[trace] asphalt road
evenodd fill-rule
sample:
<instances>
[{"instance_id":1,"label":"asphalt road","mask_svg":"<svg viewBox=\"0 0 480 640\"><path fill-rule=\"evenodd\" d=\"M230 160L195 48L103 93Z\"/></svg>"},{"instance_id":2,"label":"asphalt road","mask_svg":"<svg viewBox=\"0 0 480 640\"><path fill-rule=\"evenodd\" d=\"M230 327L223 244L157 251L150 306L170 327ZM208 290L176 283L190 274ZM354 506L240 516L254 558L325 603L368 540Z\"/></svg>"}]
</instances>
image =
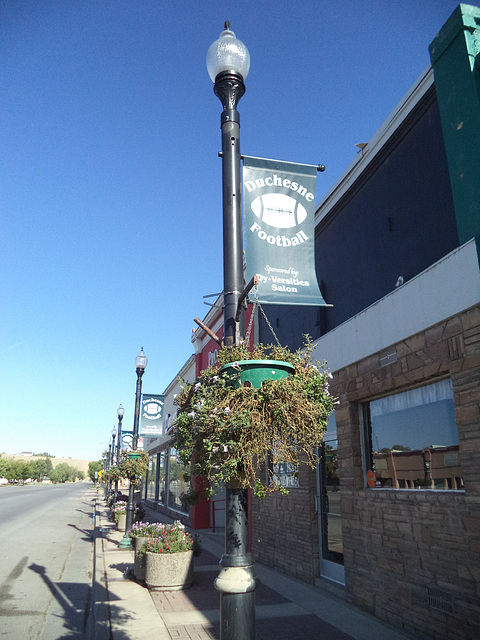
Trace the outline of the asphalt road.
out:
<instances>
[{"instance_id":1,"label":"asphalt road","mask_svg":"<svg viewBox=\"0 0 480 640\"><path fill-rule=\"evenodd\" d=\"M60 640L71 638L88 637L88 631L92 624L92 574L94 566L94 543L92 539L94 500L90 483L76 483L64 485L12 486L0 487L0 638L8 640Z\"/></svg>"}]
</instances>

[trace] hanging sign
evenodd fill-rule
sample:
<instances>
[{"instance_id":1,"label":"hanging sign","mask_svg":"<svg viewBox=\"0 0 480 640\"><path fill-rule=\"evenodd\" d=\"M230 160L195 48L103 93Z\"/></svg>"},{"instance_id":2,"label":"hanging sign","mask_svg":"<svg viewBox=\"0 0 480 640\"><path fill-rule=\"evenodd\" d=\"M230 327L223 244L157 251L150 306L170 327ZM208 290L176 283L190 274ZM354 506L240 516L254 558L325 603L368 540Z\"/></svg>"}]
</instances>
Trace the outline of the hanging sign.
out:
<instances>
[{"instance_id":1,"label":"hanging sign","mask_svg":"<svg viewBox=\"0 0 480 640\"><path fill-rule=\"evenodd\" d=\"M143 394L141 401L141 415L139 433L140 436L155 437L163 436L163 419L164 395L151 395Z\"/></svg>"},{"instance_id":2,"label":"hanging sign","mask_svg":"<svg viewBox=\"0 0 480 640\"><path fill-rule=\"evenodd\" d=\"M318 285L315 270L314 247L315 188L317 167L260 158L244 156L243 175L243 186L247 283L254 275L258 276L258 299L261 303L326 306Z\"/></svg>"}]
</instances>

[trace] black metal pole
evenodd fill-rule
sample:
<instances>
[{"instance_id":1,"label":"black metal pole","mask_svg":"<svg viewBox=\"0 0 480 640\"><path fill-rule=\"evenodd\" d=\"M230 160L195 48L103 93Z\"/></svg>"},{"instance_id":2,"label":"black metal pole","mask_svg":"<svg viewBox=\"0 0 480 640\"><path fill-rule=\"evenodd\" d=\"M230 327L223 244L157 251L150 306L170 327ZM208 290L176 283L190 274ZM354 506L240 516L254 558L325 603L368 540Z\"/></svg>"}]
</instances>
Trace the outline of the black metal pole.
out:
<instances>
[{"instance_id":1,"label":"black metal pole","mask_svg":"<svg viewBox=\"0 0 480 640\"><path fill-rule=\"evenodd\" d=\"M232 72L222 72L215 79L214 92L221 101L223 106L221 117L222 159L223 219L223 252L224 274L224 343L228 348L237 343L241 328L237 326L235 321L238 302L243 290L243 240L242 217L241 180L240 138L240 115L236 107L245 90L245 86L242 77Z\"/></svg>"},{"instance_id":2,"label":"black metal pole","mask_svg":"<svg viewBox=\"0 0 480 640\"><path fill-rule=\"evenodd\" d=\"M105 472L108 472L110 465L111 447L111 443L109 443L108 448L105 465ZM109 495L109 483L110 482L105 479L104 499L108 501Z\"/></svg>"},{"instance_id":3,"label":"black metal pole","mask_svg":"<svg viewBox=\"0 0 480 640\"><path fill-rule=\"evenodd\" d=\"M130 547L131 545L128 533L133 524L134 518L134 491L135 479L129 479L129 492L126 513L126 527L124 537L120 543L119 547ZM142 379L144 368L136 367L137 378L135 404L134 424L133 431L133 451L137 450L139 426L140 406Z\"/></svg>"},{"instance_id":4,"label":"black metal pole","mask_svg":"<svg viewBox=\"0 0 480 640\"><path fill-rule=\"evenodd\" d=\"M123 414L117 414L118 416L117 442L116 458L117 466L119 461L119 456L121 449L122 426L122 424ZM115 484L115 494L117 497L118 493L118 479L116 479Z\"/></svg>"},{"instance_id":5,"label":"black metal pole","mask_svg":"<svg viewBox=\"0 0 480 640\"><path fill-rule=\"evenodd\" d=\"M241 190L240 121L237 105L245 90L243 78L234 72L222 72L215 79L214 92L222 102L223 110L221 118L222 148L223 224L224 294L224 344L230 348L237 343L244 330L242 313L237 324L236 319L238 302L244 288ZM215 586L220 592L220 618L221 640L255 640L255 595L256 579L252 559L248 551L248 490L229 486L226 490L226 519L225 552L220 562L222 568L215 582Z\"/></svg>"},{"instance_id":6,"label":"black metal pole","mask_svg":"<svg viewBox=\"0 0 480 640\"><path fill-rule=\"evenodd\" d=\"M115 430L112 430L112 446L111 465L111 469L114 465L116 460L115 455L116 455L115 442L116 434ZM112 484L110 480L110 486L111 494L113 493L116 500L116 483L114 484L113 491L112 490Z\"/></svg>"}]
</instances>

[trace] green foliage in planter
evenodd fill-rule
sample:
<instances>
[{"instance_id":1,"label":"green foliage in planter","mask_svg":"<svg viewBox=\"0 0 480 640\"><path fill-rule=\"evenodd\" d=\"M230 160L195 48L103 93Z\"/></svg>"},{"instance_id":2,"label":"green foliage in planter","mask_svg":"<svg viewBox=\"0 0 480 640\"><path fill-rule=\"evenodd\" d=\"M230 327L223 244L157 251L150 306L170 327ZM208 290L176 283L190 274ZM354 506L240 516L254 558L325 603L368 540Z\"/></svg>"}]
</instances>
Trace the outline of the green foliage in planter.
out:
<instances>
[{"instance_id":1,"label":"green foliage in planter","mask_svg":"<svg viewBox=\"0 0 480 640\"><path fill-rule=\"evenodd\" d=\"M158 522L151 523L145 522L135 522L132 526L129 532L129 537L133 538L140 537L160 537L164 530L165 524Z\"/></svg>"},{"instance_id":2,"label":"green foliage in planter","mask_svg":"<svg viewBox=\"0 0 480 640\"><path fill-rule=\"evenodd\" d=\"M176 521L172 524L160 524L156 525L156 531L153 536L143 545L139 553L143 556L146 552L167 554L178 553L193 550L195 555L199 555L200 549L199 542L197 537L192 537L185 529L184 525L180 521Z\"/></svg>"},{"instance_id":3,"label":"green foliage in planter","mask_svg":"<svg viewBox=\"0 0 480 640\"><path fill-rule=\"evenodd\" d=\"M126 514L127 503L124 501L118 501L113 504L112 508L113 516L115 522L118 523L121 514Z\"/></svg>"},{"instance_id":4,"label":"green foliage in planter","mask_svg":"<svg viewBox=\"0 0 480 640\"><path fill-rule=\"evenodd\" d=\"M329 393L330 372L312 362L311 353L313 348L310 338L306 335L304 348L293 353L287 348L270 345L259 345L250 353L243 344L227 350L224 346L219 352L217 361L220 365L247 360L277 360L289 362L294 368L294 373L282 379L264 381L260 389L236 384L232 377L213 367L204 370L194 384L186 383L176 400L179 407L179 413L173 425L174 444L182 461L193 466L192 473L206 478L212 487L231 482L240 487L254 486L256 496L263 497L267 491L287 491L275 481L271 468L267 482L259 473L267 456L271 464L283 462L293 466L303 462L312 468L317 464L316 447L321 442L328 418L334 408L335 400ZM207 494L212 495L214 490L207 490Z\"/></svg>"},{"instance_id":5,"label":"green foliage in planter","mask_svg":"<svg viewBox=\"0 0 480 640\"><path fill-rule=\"evenodd\" d=\"M147 452L142 451L134 452L140 454L137 458L130 458L127 451L122 451L119 456L118 465L119 471L122 477L126 477L130 480L133 480L139 477L145 476L148 466L149 457Z\"/></svg>"}]
</instances>

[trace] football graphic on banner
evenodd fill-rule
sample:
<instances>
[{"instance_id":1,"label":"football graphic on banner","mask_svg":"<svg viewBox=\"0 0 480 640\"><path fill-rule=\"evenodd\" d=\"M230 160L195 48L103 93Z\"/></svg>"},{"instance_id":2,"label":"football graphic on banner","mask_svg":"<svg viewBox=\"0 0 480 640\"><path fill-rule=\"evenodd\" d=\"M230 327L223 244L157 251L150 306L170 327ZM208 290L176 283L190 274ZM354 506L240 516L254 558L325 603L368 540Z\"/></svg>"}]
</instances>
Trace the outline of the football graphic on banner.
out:
<instances>
[{"instance_id":1,"label":"football graphic on banner","mask_svg":"<svg viewBox=\"0 0 480 640\"><path fill-rule=\"evenodd\" d=\"M284 229L294 227L303 222L307 217L307 212L304 206L296 199L288 195L276 193L266 193L255 198L251 204L251 208L256 217L268 225L278 228Z\"/></svg>"}]
</instances>

